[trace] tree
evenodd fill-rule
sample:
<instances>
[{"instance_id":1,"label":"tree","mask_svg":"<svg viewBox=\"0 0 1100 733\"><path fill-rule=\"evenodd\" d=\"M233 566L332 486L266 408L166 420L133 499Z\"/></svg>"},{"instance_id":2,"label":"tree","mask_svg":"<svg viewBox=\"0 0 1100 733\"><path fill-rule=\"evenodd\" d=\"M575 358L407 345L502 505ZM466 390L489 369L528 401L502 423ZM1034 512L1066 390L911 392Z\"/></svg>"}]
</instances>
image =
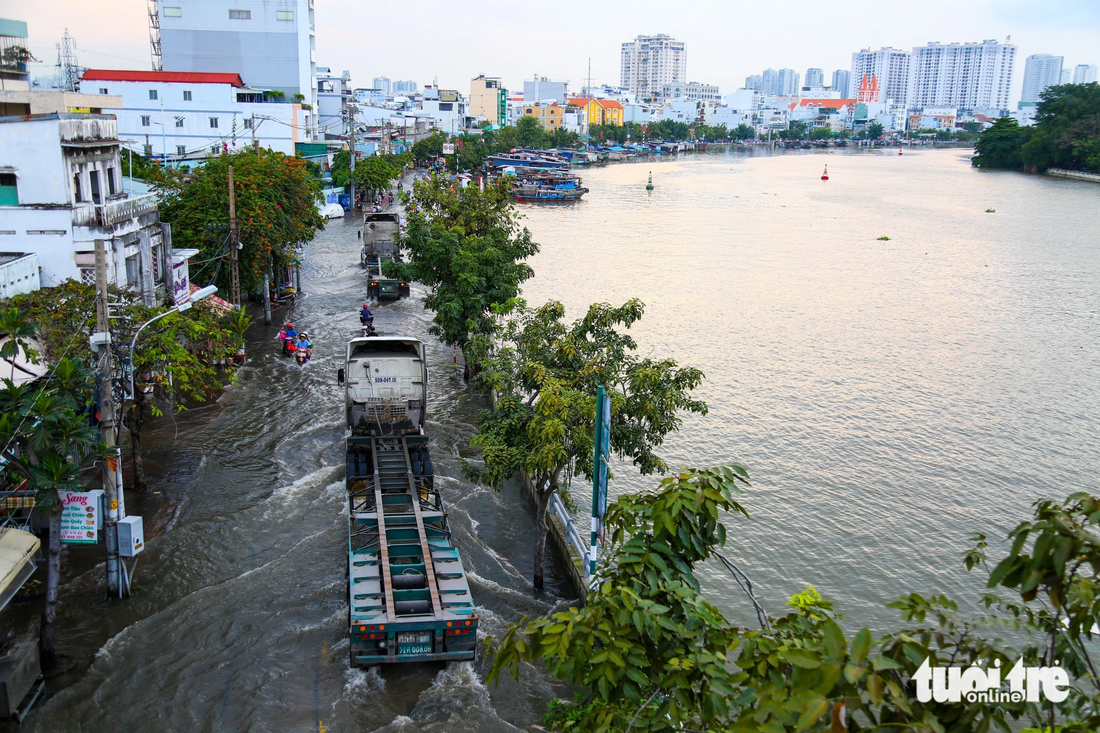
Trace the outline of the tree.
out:
<instances>
[{"instance_id":1,"label":"tree","mask_svg":"<svg viewBox=\"0 0 1100 733\"><path fill-rule=\"evenodd\" d=\"M409 263L387 263L387 272L395 276L424 283L430 290L423 307L436 311L430 332L447 345L456 344L467 358L469 343L474 336L492 333L495 323L491 311L519 295L521 284L534 274L525 260L539 251L528 230L519 228L509 194L509 181L492 182L482 192L475 186L455 189L441 177L434 176L427 181L417 181L409 198L412 210L407 229L399 238L399 245L409 253Z\"/></svg>"},{"instance_id":2,"label":"tree","mask_svg":"<svg viewBox=\"0 0 1100 733\"><path fill-rule=\"evenodd\" d=\"M1093 82L1088 84L1055 85L1044 90L1036 109L1036 120L1033 133L1030 138L1022 142L1020 154L1024 166L1041 172L1051 168L1059 168L1100 173L1100 83Z\"/></svg>"},{"instance_id":3,"label":"tree","mask_svg":"<svg viewBox=\"0 0 1100 733\"><path fill-rule=\"evenodd\" d=\"M809 137L812 140L827 140L831 139L833 135L832 130L828 127L819 127L811 130Z\"/></svg>"},{"instance_id":4,"label":"tree","mask_svg":"<svg viewBox=\"0 0 1100 733\"><path fill-rule=\"evenodd\" d=\"M542 590L548 506L552 495L577 475L591 478L596 387L605 386L612 403L611 450L620 457L629 458L643 474L666 471L667 465L656 453L667 434L680 428L682 411L706 414L706 404L690 397L704 377L698 369L678 366L673 359L637 358L635 340L618 329L629 329L644 313L644 304L634 299L619 307L593 303L584 317L571 324L563 323L564 307L555 300L533 310L520 301L501 311L510 316L498 337L500 345L490 350L486 338L477 339L474 362L482 369L476 380L483 389L497 392L497 408L482 414L472 443L482 449L484 468L468 470L470 476L497 487L518 471L527 474L537 493L537 533L533 578L534 588Z\"/></svg>"},{"instance_id":5,"label":"tree","mask_svg":"<svg viewBox=\"0 0 1100 733\"><path fill-rule=\"evenodd\" d=\"M416 164L422 164L442 155L442 146L446 141L446 135L440 132L433 132L432 134L415 142L411 148L411 152L413 159Z\"/></svg>"},{"instance_id":6,"label":"tree","mask_svg":"<svg viewBox=\"0 0 1100 733\"><path fill-rule=\"evenodd\" d=\"M750 140L755 138L755 129L751 125L744 123L740 123L733 133L737 140Z\"/></svg>"},{"instance_id":7,"label":"tree","mask_svg":"<svg viewBox=\"0 0 1100 733\"><path fill-rule=\"evenodd\" d=\"M320 182L310 176L302 160L261 148L210 157L204 166L188 176L175 172L156 186L162 197L161 219L172 224L173 242L177 248L193 247L202 250L208 259L225 259L228 254L228 167L233 165L236 197L236 213L240 228L240 278L242 289L260 290L264 272L273 264L276 268L290 265L295 259L295 244L308 241L325 225L317 208L321 200ZM216 283L223 289L229 290L229 268L221 266Z\"/></svg>"},{"instance_id":8,"label":"tree","mask_svg":"<svg viewBox=\"0 0 1100 733\"><path fill-rule=\"evenodd\" d=\"M884 135L884 126L877 121L872 121L867 125L866 130L868 139L873 140L878 140Z\"/></svg>"},{"instance_id":9,"label":"tree","mask_svg":"<svg viewBox=\"0 0 1100 733\"><path fill-rule=\"evenodd\" d=\"M779 131L779 137L784 140L795 141L802 140L806 135L808 127L806 123L798 120L792 120L789 124L788 129Z\"/></svg>"},{"instance_id":10,"label":"tree","mask_svg":"<svg viewBox=\"0 0 1100 733\"><path fill-rule=\"evenodd\" d=\"M529 148L541 148L545 147L545 133L541 124L538 118L531 116L523 116L518 119L516 123L516 130L520 147Z\"/></svg>"},{"instance_id":11,"label":"tree","mask_svg":"<svg viewBox=\"0 0 1100 733\"><path fill-rule=\"evenodd\" d=\"M132 355L134 384L133 402L123 411L123 421L129 431L134 472L134 488L141 492L147 488L141 449L141 435L148 412L160 417L163 406L178 411L216 396L230 377L230 361L244 342L243 335L249 320L244 313L225 314L208 301L201 301L183 314L169 315L144 330ZM67 354L89 361L93 358L87 341L95 326L95 287L71 280L59 286L17 296L12 301L37 323L37 335L45 362L55 362ZM141 324L164 310L144 306L140 293L111 287L110 291L112 324L117 346L126 343Z\"/></svg>"},{"instance_id":12,"label":"tree","mask_svg":"<svg viewBox=\"0 0 1100 733\"><path fill-rule=\"evenodd\" d=\"M371 156L357 162L353 173L356 185L360 189L374 192L386 190L393 181L401 175L403 165L393 156Z\"/></svg>"},{"instance_id":13,"label":"tree","mask_svg":"<svg viewBox=\"0 0 1100 733\"><path fill-rule=\"evenodd\" d=\"M333 186L340 187L344 187L350 185L351 181L351 165L350 167L351 155L349 150L339 150L333 157L333 162L331 168L331 182Z\"/></svg>"},{"instance_id":14,"label":"tree","mask_svg":"<svg viewBox=\"0 0 1100 733\"><path fill-rule=\"evenodd\" d=\"M976 154L972 159L972 164L977 167L1013 170L1023 170L1023 162L1020 149L1031 134L1030 128L1021 127L1016 120L1010 117L998 118L989 128L982 132L976 144Z\"/></svg>"},{"instance_id":15,"label":"tree","mask_svg":"<svg viewBox=\"0 0 1100 733\"><path fill-rule=\"evenodd\" d=\"M0 395L0 455L4 482L11 486L22 486L34 491L36 512L49 518L49 534L47 540L47 583L39 636L40 656L44 673L56 670L59 661L55 646L54 624L60 588L60 534L62 509L58 492L64 490L82 491L79 474L95 460L105 455L105 447L99 443L97 431L90 427L87 412L93 397L93 378L81 361L63 358L54 366L45 385L30 383L17 386L5 378Z\"/></svg>"},{"instance_id":16,"label":"tree","mask_svg":"<svg viewBox=\"0 0 1100 733\"><path fill-rule=\"evenodd\" d=\"M619 498L604 515L609 545L588 605L511 626L499 641L485 640L492 657L490 682L507 670L516 676L520 662L542 661L553 675L588 688L577 705L553 705L547 721L570 720L569 731L863 731L1008 731L1026 722L1039 729L1083 733L1100 727L1098 680L1087 647L1099 618L1095 569L1100 562L1100 498L1079 492L1061 503L1044 500L1035 503L1034 521L1025 521L1009 534L1013 549L992 571L987 586L1019 592L1018 602L987 595L982 604L1001 613L978 621L961 617L955 602L943 596L906 595L887 605L899 611L903 626L876 639L866 626L846 636L832 607L812 586L791 598L785 616L767 616L742 571L721 550L729 536L722 522L723 513L749 517L736 495L749 475L737 464L715 469L686 469L662 482L656 491ZM1072 676L1065 701L1044 704L1022 700L920 700L916 683L929 684L932 667L1001 668L997 679L1005 679L1017 659L1025 666L1063 666ZM760 628L732 626L702 593L694 570L707 559L730 570L753 603ZM1039 634L1039 642L1016 651L997 637L1005 626ZM986 538L976 535L977 544L963 555L968 569L985 568Z\"/></svg>"},{"instance_id":17,"label":"tree","mask_svg":"<svg viewBox=\"0 0 1100 733\"><path fill-rule=\"evenodd\" d=\"M11 365L10 379L14 380L14 375L17 355L21 351L28 356L33 356L29 350L28 340L34 339L35 327L27 318L27 314L16 307L0 308L0 334L6 335L9 339L0 348L0 358L9 361Z\"/></svg>"}]
</instances>

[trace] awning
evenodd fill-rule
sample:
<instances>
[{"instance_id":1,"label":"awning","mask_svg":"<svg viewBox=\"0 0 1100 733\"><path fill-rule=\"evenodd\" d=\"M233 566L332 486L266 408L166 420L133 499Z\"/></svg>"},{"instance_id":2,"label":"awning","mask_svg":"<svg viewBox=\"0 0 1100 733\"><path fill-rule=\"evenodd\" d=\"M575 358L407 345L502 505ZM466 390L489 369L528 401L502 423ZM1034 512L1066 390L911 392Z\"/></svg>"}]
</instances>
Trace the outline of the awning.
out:
<instances>
[{"instance_id":1,"label":"awning","mask_svg":"<svg viewBox=\"0 0 1100 733\"><path fill-rule=\"evenodd\" d=\"M0 529L0 609L4 608L34 572L36 566L34 560L40 546L40 540L32 533L12 528Z\"/></svg>"}]
</instances>

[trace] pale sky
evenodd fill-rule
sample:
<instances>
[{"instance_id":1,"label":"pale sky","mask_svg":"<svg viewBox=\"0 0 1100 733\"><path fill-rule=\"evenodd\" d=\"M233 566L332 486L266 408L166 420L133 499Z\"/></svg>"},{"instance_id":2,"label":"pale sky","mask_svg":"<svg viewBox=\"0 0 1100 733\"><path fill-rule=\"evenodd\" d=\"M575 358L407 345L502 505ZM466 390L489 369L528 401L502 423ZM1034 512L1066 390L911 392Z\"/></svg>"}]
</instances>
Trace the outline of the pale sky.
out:
<instances>
[{"instance_id":1,"label":"pale sky","mask_svg":"<svg viewBox=\"0 0 1100 733\"><path fill-rule=\"evenodd\" d=\"M1061 54L1070 68L1080 63L1100 63L1100 0L926 0L916 3L886 3L879 0L851 0L841 3L801 0L767 3L696 2L687 4L649 0L612 3L599 0L551 0L539 3L487 0L466 4L428 0L387 3L350 0L316 0L317 63L336 72L350 69L354 86L369 87L374 76L413 80L422 86L436 78L441 86L469 93L469 79L480 74L502 77L506 88L522 91L522 82L535 74L569 82L571 90L578 90L587 74L590 57L593 82L618 84L621 43L641 34L666 33L686 43L688 80L718 84L724 94L743 86L745 76L769 68L791 67L804 77L807 67L822 67L828 84L833 70L850 68L851 53L861 48L891 46L905 50L930 42L1003 40L1010 35L1018 48L1014 82L1018 99L1026 56L1037 53ZM0 16L27 21L32 52L45 63L56 62L55 46L66 27L76 40L78 62L87 67L148 69L150 61L146 0L37 0L33 2L0 0Z\"/></svg>"}]
</instances>

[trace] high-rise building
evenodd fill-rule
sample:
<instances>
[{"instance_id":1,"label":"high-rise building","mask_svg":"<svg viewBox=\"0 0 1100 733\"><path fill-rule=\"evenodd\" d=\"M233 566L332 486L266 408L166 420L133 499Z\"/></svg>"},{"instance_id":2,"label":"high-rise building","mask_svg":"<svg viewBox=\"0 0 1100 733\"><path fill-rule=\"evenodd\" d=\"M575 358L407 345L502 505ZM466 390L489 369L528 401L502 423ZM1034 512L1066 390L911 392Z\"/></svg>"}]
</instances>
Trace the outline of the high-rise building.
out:
<instances>
[{"instance_id":1,"label":"high-rise building","mask_svg":"<svg viewBox=\"0 0 1100 733\"><path fill-rule=\"evenodd\" d=\"M385 94L388 95L392 93L392 81L387 77L381 76L373 79L372 82L372 88L379 90Z\"/></svg>"},{"instance_id":2,"label":"high-rise building","mask_svg":"<svg viewBox=\"0 0 1100 733\"><path fill-rule=\"evenodd\" d=\"M1098 66L1094 64L1078 64L1074 70L1072 83L1077 84L1082 84L1094 82L1098 81Z\"/></svg>"},{"instance_id":3,"label":"high-rise building","mask_svg":"<svg viewBox=\"0 0 1100 733\"><path fill-rule=\"evenodd\" d=\"M969 110L977 108L1008 109L1016 51L1016 45L990 40L975 42L943 44L932 42L923 47L915 47L912 52L909 106L913 108L934 107L952 107Z\"/></svg>"},{"instance_id":4,"label":"high-rise building","mask_svg":"<svg viewBox=\"0 0 1100 733\"><path fill-rule=\"evenodd\" d=\"M864 77L878 79L880 101L906 104L909 94L910 68L910 54L898 49L883 47L878 50L864 49L852 54L852 65L848 85L848 94L854 93Z\"/></svg>"},{"instance_id":5,"label":"high-rise building","mask_svg":"<svg viewBox=\"0 0 1100 733\"><path fill-rule=\"evenodd\" d=\"M800 75L792 69L785 68L779 70L778 74L777 87L775 94L779 96L797 96L800 91Z\"/></svg>"},{"instance_id":6,"label":"high-rise building","mask_svg":"<svg viewBox=\"0 0 1100 733\"><path fill-rule=\"evenodd\" d=\"M753 90L758 92L762 92L764 91L762 75L757 74L746 77L744 88Z\"/></svg>"},{"instance_id":7,"label":"high-rise building","mask_svg":"<svg viewBox=\"0 0 1100 733\"><path fill-rule=\"evenodd\" d=\"M393 93L416 93L418 90L418 86L416 82L412 80L398 80L393 82L392 87Z\"/></svg>"},{"instance_id":8,"label":"high-rise building","mask_svg":"<svg viewBox=\"0 0 1100 733\"><path fill-rule=\"evenodd\" d=\"M237 73L252 87L283 92L289 100L296 94L303 94L303 101L317 107L316 65L312 58L315 42L313 1L309 0L164 0L156 5L159 24L159 49L154 46L154 54L159 50L164 71Z\"/></svg>"},{"instance_id":9,"label":"high-rise building","mask_svg":"<svg viewBox=\"0 0 1100 733\"><path fill-rule=\"evenodd\" d=\"M1062 68L1060 75L1060 81L1059 83L1064 85L1071 83L1072 76L1072 72L1067 68Z\"/></svg>"},{"instance_id":10,"label":"high-rise building","mask_svg":"<svg viewBox=\"0 0 1100 733\"><path fill-rule=\"evenodd\" d=\"M639 99L652 99L660 96L665 85L678 82L686 82L686 57L685 44L665 34L653 36L638 35L635 40L623 43L621 55L621 85L629 90Z\"/></svg>"},{"instance_id":11,"label":"high-rise building","mask_svg":"<svg viewBox=\"0 0 1100 733\"><path fill-rule=\"evenodd\" d=\"M805 81L805 86L811 88L821 88L824 84L824 74L822 69L818 68L808 68L806 72Z\"/></svg>"},{"instance_id":12,"label":"high-rise building","mask_svg":"<svg viewBox=\"0 0 1100 733\"><path fill-rule=\"evenodd\" d=\"M1063 69L1063 57L1046 54L1036 54L1026 57L1022 92L1020 101L1022 105L1034 104L1039 101L1041 93L1048 87L1062 83Z\"/></svg>"},{"instance_id":13,"label":"high-rise building","mask_svg":"<svg viewBox=\"0 0 1100 733\"><path fill-rule=\"evenodd\" d=\"M839 92L842 98L850 98L850 84L851 72L847 70L834 70L832 77L832 82L831 86L834 91Z\"/></svg>"}]
</instances>

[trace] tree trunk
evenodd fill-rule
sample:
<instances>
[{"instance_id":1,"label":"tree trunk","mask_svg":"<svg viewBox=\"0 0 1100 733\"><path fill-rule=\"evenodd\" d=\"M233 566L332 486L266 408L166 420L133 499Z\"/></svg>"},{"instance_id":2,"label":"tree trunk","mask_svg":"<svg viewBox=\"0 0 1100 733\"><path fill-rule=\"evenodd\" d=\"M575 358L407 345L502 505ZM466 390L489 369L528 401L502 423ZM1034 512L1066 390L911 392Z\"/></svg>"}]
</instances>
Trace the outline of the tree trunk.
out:
<instances>
[{"instance_id":1,"label":"tree trunk","mask_svg":"<svg viewBox=\"0 0 1100 733\"><path fill-rule=\"evenodd\" d=\"M141 434L144 424L146 396L141 387L135 384L133 405L127 416L126 424L130 433L133 470L133 482L135 491L143 494L148 490L141 449Z\"/></svg>"},{"instance_id":2,"label":"tree trunk","mask_svg":"<svg viewBox=\"0 0 1100 733\"><path fill-rule=\"evenodd\" d=\"M536 483L537 495L536 529L537 534L534 558L533 586L535 590L540 591L544 590L544 574L543 569L549 518L548 513L550 500L557 487L556 472L546 488L540 488L542 482Z\"/></svg>"},{"instance_id":3,"label":"tree trunk","mask_svg":"<svg viewBox=\"0 0 1100 733\"><path fill-rule=\"evenodd\" d=\"M59 594L61 541L60 536L62 508L59 501L49 519L49 529L47 563L47 577L46 596L42 614L39 641L42 672L48 674L56 669L59 663L54 641L54 624L56 617L56 608Z\"/></svg>"}]
</instances>

